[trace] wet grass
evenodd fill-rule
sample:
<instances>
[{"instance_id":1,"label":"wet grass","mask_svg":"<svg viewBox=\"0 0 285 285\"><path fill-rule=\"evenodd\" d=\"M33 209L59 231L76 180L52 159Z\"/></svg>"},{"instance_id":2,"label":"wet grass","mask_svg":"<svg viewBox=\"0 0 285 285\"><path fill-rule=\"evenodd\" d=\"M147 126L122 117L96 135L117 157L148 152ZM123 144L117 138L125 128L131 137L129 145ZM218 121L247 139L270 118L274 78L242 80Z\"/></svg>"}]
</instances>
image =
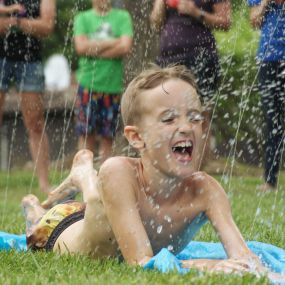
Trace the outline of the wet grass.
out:
<instances>
[{"instance_id":1,"label":"wet grass","mask_svg":"<svg viewBox=\"0 0 285 285\"><path fill-rule=\"evenodd\" d=\"M194 271L184 276L180 276L174 273L164 274L152 271L148 272L119 263L115 260L96 261L87 257L77 256L59 256L51 253L7 252L1 251L0 256L1 269L0 274L0 284L7 284L123 284L221 284L268 284L266 279L257 279L252 275L240 276L230 276L202 274ZM221 175L216 178L220 180L227 191L232 204L233 215L246 240L256 240L276 245L285 248L285 239L284 232L285 228L284 209L285 187L281 186L278 193L260 194L255 186L261 184L261 179L257 177L233 177L225 183L221 179ZM32 174L28 172L13 172L8 177L6 173L0 173L0 192L1 230L13 233L24 233L24 220L21 214L20 203L21 197L27 193L31 192L44 198L42 194L38 192L36 183L31 185ZM195 239L202 241L214 241L218 240L210 225L205 225ZM52 174L54 185L62 179L60 174ZM280 185L285 185L285 174L281 173Z\"/></svg>"}]
</instances>

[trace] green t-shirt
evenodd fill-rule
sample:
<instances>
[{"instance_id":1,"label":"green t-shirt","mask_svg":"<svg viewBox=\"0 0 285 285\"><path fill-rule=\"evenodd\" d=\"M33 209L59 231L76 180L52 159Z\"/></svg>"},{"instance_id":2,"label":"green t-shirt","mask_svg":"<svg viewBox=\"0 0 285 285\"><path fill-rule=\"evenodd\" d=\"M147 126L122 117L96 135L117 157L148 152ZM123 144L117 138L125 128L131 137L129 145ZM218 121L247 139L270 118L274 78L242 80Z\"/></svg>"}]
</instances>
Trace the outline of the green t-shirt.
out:
<instances>
[{"instance_id":1,"label":"green t-shirt","mask_svg":"<svg viewBox=\"0 0 285 285\"><path fill-rule=\"evenodd\" d=\"M111 59L107 59L92 57L79 57L79 67L76 74L77 80L80 85L93 91L114 94L122 93L123 87L123 63L121 58ZM107 15L103 16L98 15L94 9L92 9L80 13L75 17L74 26L74 36L85 35L89 38L100 39L117 38L123 35L132 36L133 34L133 28L131 18L127 11L119 9L111 9Z\"/></svg>"}]
</instances>

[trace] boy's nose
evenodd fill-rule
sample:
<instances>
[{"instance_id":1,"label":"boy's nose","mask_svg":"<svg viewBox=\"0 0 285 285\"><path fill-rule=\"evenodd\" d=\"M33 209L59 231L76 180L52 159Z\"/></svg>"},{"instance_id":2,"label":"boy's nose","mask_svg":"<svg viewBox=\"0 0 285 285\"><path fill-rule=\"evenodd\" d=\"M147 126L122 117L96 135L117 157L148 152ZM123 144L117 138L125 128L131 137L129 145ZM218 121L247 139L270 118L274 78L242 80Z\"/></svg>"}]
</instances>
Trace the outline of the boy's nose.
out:
<instances>
[{"instance_id":1,"label":"boy's nose","mask_svg":"<svg viewBox=\"0 0 285 285\"><path fill-rule=\"evenodd\" d=\"M184 120L186 121L181 121L179 127L179 132L183 134L187 134L191 132L192 132L193 128L193 126L191 122L188 121L190 120Z\"/></svg>"}]
</instances>

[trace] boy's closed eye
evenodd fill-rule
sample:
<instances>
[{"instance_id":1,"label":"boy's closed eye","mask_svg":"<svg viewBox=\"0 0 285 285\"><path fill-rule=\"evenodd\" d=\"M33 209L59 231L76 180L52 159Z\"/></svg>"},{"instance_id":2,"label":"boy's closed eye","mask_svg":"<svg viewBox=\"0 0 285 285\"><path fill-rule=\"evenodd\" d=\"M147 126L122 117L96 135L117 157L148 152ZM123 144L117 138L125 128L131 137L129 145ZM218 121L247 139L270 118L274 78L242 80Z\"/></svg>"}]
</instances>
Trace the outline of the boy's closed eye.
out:
<instances>
[{"instance_id":1,"label":"boy's closed eye","mask_svg":"<svg viewBox=\"0 0 285 285\"><path fill-rule=\"evenodd\" d=\"M189 123L190 122L194 124L196 124L203 123L204 119L203 115L199 112L191 112L188 116Z\"/></svg>"},{"instance_id":2,"label":"boy's closed eye","mask_svg":"<svg viewBox=\"0 0 285 285\"><path fill-rule=\"evenodd\" d=\"M173 122L182 114L178 114L180 113L176 111L171 109L172 110L167 110L163 112L160 118L160 120L162 123L166 123L168 124ZM187 114L187 119L190 123L195 124L202 123L204 120L204 118L200 111L196 110L190 110Z\"/></svg>"},{"instance_id":3,"label":"boy's closed eye","mask_svg":"<svg viewBox=\"0 0 285 285\"><path fill-rule=\"evenodd\" d=\"M168 110L164 112L163 113L161 117L161 122L164 123L171 123L178 117L178 113L173 110Z\"/></svg>"},{"instance_id":4,"label":"boy's closed eye","mask_svg":"<svg viewBox=\"0 0 285 285\"><path fill-rule=\"evenodd\" d=\"M162 118L161 122L162 121L164 123L170 123L174 121L176 117L177 116L170 116L172 117Z\"/></svg>"},{"instance_id":5,"label":"boy's closed eye","mask_svg":"<svg viewBox=\"0 0 285 285\"><path fill-rule=\"evenodd\" d=\"M202 123L204 120L204 118L201 113L197 112L191 112L188 116L188 120L190 123L197 124ZM161 121L163 123L170 123L174 121L177 117L177 115L173 115L175 114L168 116L162 118Z\"/></svg>"}]
</instances>

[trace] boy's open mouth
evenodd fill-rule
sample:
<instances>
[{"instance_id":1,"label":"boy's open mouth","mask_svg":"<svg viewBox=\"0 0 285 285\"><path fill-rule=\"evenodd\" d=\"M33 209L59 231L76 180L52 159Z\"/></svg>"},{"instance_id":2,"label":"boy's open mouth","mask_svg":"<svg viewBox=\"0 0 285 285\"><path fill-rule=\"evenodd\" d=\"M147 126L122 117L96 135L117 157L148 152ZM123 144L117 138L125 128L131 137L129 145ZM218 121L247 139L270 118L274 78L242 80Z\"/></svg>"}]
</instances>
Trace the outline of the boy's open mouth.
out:
<instances>
[{"instance_id":1,"label":"boy's open mouth","mask_svg":"<svg viewBox=\"0 0 285 285\"><path fill-rule=\"evenodd\" d=\"M172 145L172 151L177 159L180 161L184 162L188 162L192 160L193 144L193 142L189 140L190 141L185 141L176 143L173 147Z\"/></svg>"}]
</instances>

